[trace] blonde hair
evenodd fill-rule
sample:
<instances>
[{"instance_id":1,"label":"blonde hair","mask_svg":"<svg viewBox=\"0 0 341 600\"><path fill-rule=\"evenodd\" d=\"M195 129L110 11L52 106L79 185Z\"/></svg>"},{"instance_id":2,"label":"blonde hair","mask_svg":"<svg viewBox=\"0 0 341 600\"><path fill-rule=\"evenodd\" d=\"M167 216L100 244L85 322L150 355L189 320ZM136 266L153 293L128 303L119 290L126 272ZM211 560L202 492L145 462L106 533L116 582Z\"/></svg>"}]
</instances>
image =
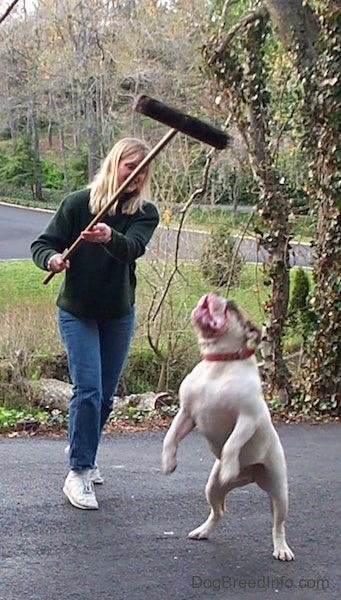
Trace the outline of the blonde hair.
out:
<instances>
[{"instance_id":1,"label":"blonde hair","mask_svg":"<svg viewBox=\"0 0 341 600\"><path fill-rule=\"evenodd\" d=\"M123 138L116 143L106 157L100 169L93 180L89 185L90 193L89 207L92 214L96 214L110 202L119 187L118 182L118 167L121 160L131 156L137 156L142 161L151 149L142 141L136 138ZM142 209L144 202L150 199L150 190L151 170L149 164L146 168L146 176L140 190L138 190L122 205L122 212L129 214L134 214L137 210ZM119 198L108 212L115 215L118 206Z\"/></svg>"}]
</instances>

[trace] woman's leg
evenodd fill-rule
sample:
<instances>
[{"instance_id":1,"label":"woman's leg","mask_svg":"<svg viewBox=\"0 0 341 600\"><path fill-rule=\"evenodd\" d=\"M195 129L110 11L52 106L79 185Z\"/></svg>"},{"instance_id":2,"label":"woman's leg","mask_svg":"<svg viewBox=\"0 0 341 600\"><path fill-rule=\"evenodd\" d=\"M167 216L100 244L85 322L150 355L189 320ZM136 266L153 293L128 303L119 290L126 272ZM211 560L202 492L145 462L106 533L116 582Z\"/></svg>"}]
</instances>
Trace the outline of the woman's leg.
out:
<instances>
[{"instance_id":1,"label":"woman's leg","mask_svg":"<svg viewBox=\"0 0 341 600\"><path fill-rule=\"evenodd\" d=\"M94 466L100 432L100 423L102 392L102 383L100 345L98 327L96 321L92 319L80 319L64 310L58 309L58 323L61 337L67 352L69 371L73 386L73 394L70 402L69 413L69 463L71 469L88 469Z\"/></svg>"},{"instance_id":2,"label":"woman's leg","mask_svg":"<svg viewBox=\"0 0 341 600\"><path fill-rule=\"evenodd\" d=\"M130 345L133 334L135 322L135 312L134 310L128 315L123 317L105 321L99 324L100 345L101 351L102 375L102 402L100 422L100 429L102 429L112 409L113 403L113 396L128 355Z\"/></svg>"}]
</instances>

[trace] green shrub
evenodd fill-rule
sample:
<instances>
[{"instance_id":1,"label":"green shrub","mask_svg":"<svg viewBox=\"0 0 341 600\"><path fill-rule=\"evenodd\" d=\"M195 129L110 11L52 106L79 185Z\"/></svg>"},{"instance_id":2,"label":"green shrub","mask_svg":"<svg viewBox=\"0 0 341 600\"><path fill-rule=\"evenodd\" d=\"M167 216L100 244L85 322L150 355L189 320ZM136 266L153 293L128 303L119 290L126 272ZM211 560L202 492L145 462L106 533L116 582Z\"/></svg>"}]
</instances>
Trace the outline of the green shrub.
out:
<instances>
[{"instance_id":1,"label":"green shrub","mask_svg":"<svg viewBox=\"0 0 341 600\"><path fill-rule=\"evenodd\" d=\"M42 183L43 187L55 189L60 189L63 187L64 177L62 169L57 165L45 159L41 159L42 177Z\"/></svg>"},{"instance_id":2,"label":"green shrub","mask_svg":"<svg viewBox=\"0 0 341 600\"><path fill-rule=\"evenodd\" d=\"M306 311L308 307L308 301L310 290L310 281L308 275L305 270L300 266L296 271L294 277L292 292L289 308L289 312L293 314L297 311Z\"/></svg>"},{"instance_id":3,"label":"green shrub","mask_svg":"<svg viewBox=\"0 0 341 600\"><path fill-rule=\"evenodd\" d=\"M118 392L128 395L132 393L142 393L154 390L165 391L165 390L177 392L180 384L185 375L191 370L198 359L199 355L197 351L189 353L188 348L189 345L185 343L177 345L177 353L176 357L172 357L165 352L164 357L157 357L151 348L144 347L139 344L131 349L124 372L121 379ZM161 382L160 379L162 373L165 373Z\"/></svg>"},{"instance_id":4,"label":"green shrub","mask_svg":"<svg viewBox=\"0 0 341 600\"><path fill-rule=\"evenodd\" d=\"M288 324L294 332L295 334L300 336L304 339L306 339L312 327L315 323L315 316L309 305L311 285L308 271L300 267L295 270L293 278L292 291L288 312Z\"/></svg>"},{"instance_id":5,"label":"green shrub","mask_svg":"<svg viewBox=\"0 0 341 600\"><path fill-rule=\"evenodd\" d=\"M11 131L9 127L6 127L0 131L0 140L10 140L12 136L11 135Z\"/></svg>"},{"instance_id":6,"label":"green shrub","mask_svg":"<svg viewBox=\"0 0 341 600\"><path fill-rule=\"evenodd\" d=\"M239 282L244 262L243 256L236 248L234 239L229 234L226 227L219 227L211 233L209 239L205 245L200 260L200 266L202 274L205 280L218 288L228 285L233 286Z\"/></svg>"},{"instance_id":7,"label":"green shrub","mask_svg":"<svg viewBox=\"0 0 341 600\"><path fill-rule=\"evenodd\" d=\"M40 409L30 409L24 408L20 409L14 408L9 408L5 406L0 406L0 430L7 430L17 425L18 421L27 421L31 420L37 422L41 422L43 423L47 421L49 417L49 413Z\"/></svg>"},{"instance_id":8,"label":"green shrub","mask_svg":"<svg viewBox=\"0 0 341 600\"><path fill-rule=\"evenodd\" d=\"M70 158L68 162L68 171L69 185L70 189L77 189L86 186L88 182L88 158L87 151L84 149L78 153Z\"/></svg>"},{"instance_id":9,"label":"green shrub","mask_svg":"<svg viewBox=\"0 0 341 600\"><path fill-rule=\"evenodd\" d=\"M33 185L34 179L35 160L30 135L24 134L17 138L13 144L10 143L6 145L6 152L1 152L0 163L0 177L3 182L10 183L19 186Z\"/></svg>"}]
</instances>

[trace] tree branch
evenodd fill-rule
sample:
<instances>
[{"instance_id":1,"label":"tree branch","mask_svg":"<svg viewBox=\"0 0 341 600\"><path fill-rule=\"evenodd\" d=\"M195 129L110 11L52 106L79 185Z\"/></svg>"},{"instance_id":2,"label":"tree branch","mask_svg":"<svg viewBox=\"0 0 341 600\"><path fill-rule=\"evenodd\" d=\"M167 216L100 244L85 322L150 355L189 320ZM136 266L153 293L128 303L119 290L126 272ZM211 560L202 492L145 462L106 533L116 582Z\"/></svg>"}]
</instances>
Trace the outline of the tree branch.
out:
<instances>
[{"instance_id":1,"label":"tree branch","mask_svg":"<svg viewBox=\"0 0 341 600\"><path fill-rule=\"evenodd\" d=\"M221 33L226 23L226 17L228 9L229 8L239 0L225 0L221 13L220 20L219 33Z\"/></svg>"},{"instance_id":2,"label":"tree branch","mask_svg":"<svg viewBox=\"0 0 341 600\"><path fill-rule=\"evenodd\" d=\"M268 11L264 6L260 6L255 10L247 15L239 21L230 29L225 38L217 50L212 55L208 62L208 66L213 66L213 65L227 49L231 41L237 33L241 30L246 28L250 24L256 21L261 18L268 16Z\"/></svg>"},{"instance_id":3,"label":"tree branch","mask_svg":"<svg viewBox=\"0 0 341 600\"><path fill-rule=\"evenodd\" d=\"M0 24L8 17L11 12L18 2L20 0L13 0L13 1L2 16L0 18Z\"/></svg>"},{"instance_id":4,"label":"tree branch","mask_svg":"<svg viewBox=\"0 0 341 600\"><path fill-rule=\"evenodd\" d=\"M169 290L173 279L178 270L178 257L179 253L180 237L186 215L190 207L193 203L196 197L201 195L205 192L207 185L209 171L215 149L213 148L207 153L206 162L204 168L201 187L195 190L191 195L181 211L181 215L179 227L177 232L174 262L174 266L158 305L151 320L154 322L161 308Z\"/></svg>"}]
</instances>

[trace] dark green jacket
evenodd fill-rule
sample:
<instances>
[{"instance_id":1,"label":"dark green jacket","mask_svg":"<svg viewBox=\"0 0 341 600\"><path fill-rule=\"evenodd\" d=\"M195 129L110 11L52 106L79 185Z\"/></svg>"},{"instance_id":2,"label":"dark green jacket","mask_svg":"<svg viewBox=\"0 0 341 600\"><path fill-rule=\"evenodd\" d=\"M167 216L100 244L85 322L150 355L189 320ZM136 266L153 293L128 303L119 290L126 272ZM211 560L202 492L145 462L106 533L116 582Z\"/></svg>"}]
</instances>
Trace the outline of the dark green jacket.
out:
<instances>
[{"instance_id":1,"label":"dark green jacket","mask_svg":"<svg viewBox=\"0 0 341 600\"><path fill-rule=\"evenodd\" d=\"M66 270L57 300L57 306L79 317L102 319L121 317L130 313L135 302L136 279L135 274L135 260L144 254L146 246L159 222L158 212L154 204L148 202L133 215L122 214L119 208L116 215L103 217L102 221L109 225L113 232L112 238L106 245L82 241L70 257L70 268ZM73 243L94 217L90 212L88 206L90 190L84 189L74 192L65 198L45 229L31 245L32 258L37 266L46 270L49 258L56 252L61 253Z\"/></svg>"}]
</instances>

